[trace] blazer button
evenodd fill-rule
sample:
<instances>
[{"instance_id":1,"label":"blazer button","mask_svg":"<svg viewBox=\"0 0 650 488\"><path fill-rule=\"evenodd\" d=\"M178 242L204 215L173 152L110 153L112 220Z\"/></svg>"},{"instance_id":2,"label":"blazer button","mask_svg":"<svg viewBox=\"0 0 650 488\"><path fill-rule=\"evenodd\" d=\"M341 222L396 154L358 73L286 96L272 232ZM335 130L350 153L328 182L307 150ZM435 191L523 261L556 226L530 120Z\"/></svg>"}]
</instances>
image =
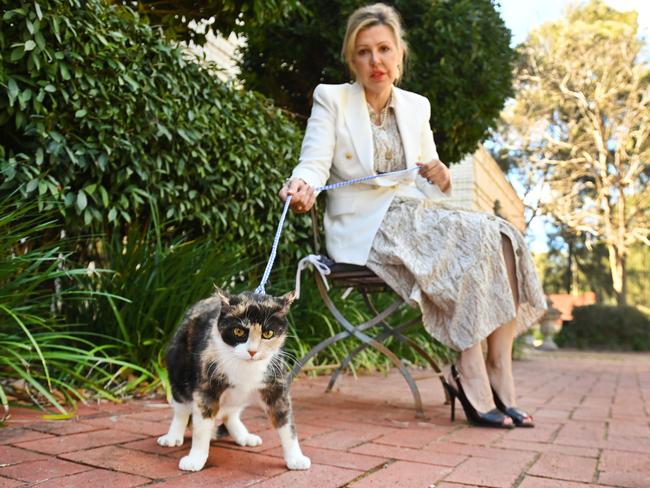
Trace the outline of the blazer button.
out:
<instances>
[{"instance_id":1,"label":"blazer button","mask_svg":"<svg viewBox=\"0 0 650 488\"><path fill-rule=\"evenodd\" d=\"M349 160L353 159L352 158L352 153L348 152L345 153L345 158Z\"/></svg>"}]
</instances>

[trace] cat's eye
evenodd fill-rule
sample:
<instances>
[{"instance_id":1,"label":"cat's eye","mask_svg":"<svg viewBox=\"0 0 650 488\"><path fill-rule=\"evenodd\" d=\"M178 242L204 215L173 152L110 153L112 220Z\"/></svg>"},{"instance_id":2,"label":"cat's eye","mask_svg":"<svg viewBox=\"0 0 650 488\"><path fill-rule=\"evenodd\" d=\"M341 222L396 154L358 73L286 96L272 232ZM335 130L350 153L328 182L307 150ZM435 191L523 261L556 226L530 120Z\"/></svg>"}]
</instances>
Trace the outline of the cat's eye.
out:
<instances>
[{"instance_id":1,"label":"cat's eye","mask_svg":"<svg viewBox=\"0 0 650 488\"><path fill-rule=\"evenodd\" d=\"M274 333L272 330L267 330L262 332L262 337L265 339L270 339L272 336L273 338Z\"/></svg>"},{"instance_id":2,"label":"cat's eye","mask_svg":"<svg viewBox=\"0 0 650 488\"><path fill-rule=\"evenodd\" d=\"M238 327L233 329L233 334L237 337L242 337L245 335L245 331L241 328Z\"/></svg>"}]
</instances>

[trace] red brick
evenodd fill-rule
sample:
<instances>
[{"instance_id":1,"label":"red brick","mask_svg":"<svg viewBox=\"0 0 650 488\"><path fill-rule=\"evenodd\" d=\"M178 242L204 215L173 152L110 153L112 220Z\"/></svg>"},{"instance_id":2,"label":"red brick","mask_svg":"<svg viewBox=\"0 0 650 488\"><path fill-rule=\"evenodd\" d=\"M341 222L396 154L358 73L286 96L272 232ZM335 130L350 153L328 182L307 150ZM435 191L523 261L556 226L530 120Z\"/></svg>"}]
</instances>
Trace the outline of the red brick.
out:
<instances>
[{"instance_id":1,"label":"red brick","mask_svg":"<svg viewBox=\"0 0 650 488\"><path fill-rule=\"evenodd\" d=\"M397 461L381 469L376 471L356 482L352 483L348 486L356 488L377 488L388 487L392 488L397 486L408 487L426 487L431 486L450 472L451 468L427 465L402 461Z\"/></svg>"},{"instance_id":2,"label":"red brick","mask_svg":"<svg viewBox=\"0 0 650 488\"><path fill-rule=\"evenodd\" d=\"M59 478L64 476L88 470L92 468L54 458L26 462L8 467L0 468L0 475L32 483L40 483L53 478Z\"/></svg>"},{"instance_id":3,"label":"red brick","mask_svg":"<svg viewBox=\"0 0 650 488\"><path fill-rule=\"evenodd\" d=\"M316 487L321 488L337 488L345 485L361 475L363 471L351 470L330 466L312 465L310 469L306 471L289 471L275 477L254 485L257 488L312 488Z\"/></svg>"},{"instance_id":4,"label":"red brick","mask_svg":"<svg viewBox=\"0 0 650 488\"><path fill-rule=\"evenodd\" d=\"M88 488L89 486L106 487L110 486L122 488L129 488L139 486L150 483L150 479L139 476L100 469L91 469L91 470L55 479L49 481L38 485L38 488L60 488L64 486L66 488Z\"/></svg>"},{"instance_id":5,"label":"red brick","mask_svg":"<svg viewBox=\"0 0 650 488\"><path fill-rule=\"evenodd\" d=\"M609 451L604 450L599 467L600 471L598 482L604 484L626 487L630 487L647 488L650 477L650 454L641 454L626 452Z\"/></svg>"},{"instance_id":6,"label":"red brick","mask_svg":"<svg viewBox=\"0 0 650 488\"><path fill-rule=\"evenodd\" d=\"M599 422L571 421L562 427L554 442L560 444L589 447L593 447L599 444L604 439L606 426L604 422Z\"/></svg>"},{"instance_id":7,"label":"red brick","mask_svg":"<svg viewBox=\"0 0 650 488\"><path fill-rule=\"evenodd\" d=\"M155 488L176 488L180 486L184 488L237 488L247 486L271 478L287 471L283 461L277 458L258 454L246 453L222 449L212 448L205 468L199 472L188 474L183 474L181 478L175 478L161 484L156 484Z\"/></svg>"},{"instance_id":8,"label":"red brick","mask_svg":"<svg viewBox=\"0 0 650 488\"><path fill-rule=\"evenodd\" d=\"M133 419L126 416L112 416L96 419L84 420L84 423L99 428L103 428L134 433L151 436L160 436L166 434L170 425L165 422L151 422L138 419Z\"/></svg>"},{"instance_id":9,"label":"red brick","mask_svg":"<svg viewBox=\"0 0 650 488\"><path fill-rule=\"evenodd\" d=\"M61 435L67 435L95 430L99 430L99 428L88 424L82 423L75 419L59 421L50 421L38 423L30 426L30 429L50 434Z\"/></svg>"},{"instance_id":10,"label":"red brick","mask_svg":"<svg viewBox=\"0 0 650 488\"><path fill-rule=\"evenodd\" d=\"M346 450L382 436L381 433L369 428L368 430L339 430L316 436L306 440L303 444L310 446L342 450Z\"/></svg>"},{"instance_id":11,"label":"red brick","mask_svg":"<svg viewBox=\"0 0 650 488\"><path fill-rule=\"evenodd\" d=\"M33 431L25 428L0 428L0 445L13 444L38 439L44 439L53 438L54 436L45 433Z\"/></svg>"},{"instance_id":12,"label":"red brick","mask_svg":"<svg viewBox=\"0 0 650 488\"><path fill-rule=\"evenodd\" d=\"M528 470L528 474L549 478L590 483L593 479L596 471L597 459L587 458L554 453L543 453L534 465Z\"/></svg>"},{"instance_id":13,"label":"red brick","mask_svg":"<svg viewBox=\"0 0 650 488\"><path fill-rule=\"evenodd\" d=\"M526 476L518 488L588 488L595 487L598 485L580 483L563 480L556 480L547 478L543 478L531 476Z\"/></svg>"},{"instance_id":14,"label":"red brick","mask_svg":"<svg viewBox=\"0 0 650 488\"><path fill-rule=\"evenodd\" d=\"M24 486L24 483L21 481L11 479L0 476L0 488L14 488L20 486Z\"/></svg>"},{"instance_id":15,"label":"red brick","mask_svg":"<svg viewBox=\"0 0 650 488\"><path fill-rule=\"evenodd\" d=\"M608 425L608 437L617 436L642 437L650 438L650 430L647 419L643 417L633 421L620 420L618 419L610 421Z\"/></svg>"},{"instance_id":16,"label":"red brick","mask_svg":"<svg viewBox=\"0 0 650 488\"><path fill-rule=\"evenodd\" d=\"M47 458L42 454L36 453L31 451L17 448L5 445L6 446L0 446L0 465L6 466L7 465L18 464L23 462L37 460Z\"/></svg>"},{"instance_id":17,"label":"red brick","mask_svg":"<svg viewBox=\"0 0 650 488\"><path fill-rule=\"evenodd\" d=\"M148 438L126 443L120 444L123 447L155 454L164 455L170 455L174 456L177 451L189 450L191 443L191 434L186 434L184 445L176 447L165 447L158 445L155 438Z\"/></svg>"},{"instance_id":18,"label":"red brick","mask_svg":"<svg viewBox=\"0 0 650 488\"><path fill-rule=\"evenodd\" d=\"M64 454L59 457L97 467L143 476L154 479L173 477L183 473L178 468L178 459L127 449L117 446L106 446L98 448Z\"/></svg>"},{"instance_id":19,"label":"red brick","mask_svg":"<svg viewBox=\"0 0 650 488\"><path fill-rule=\"evenodd\" d=\"M476 488L476 486L474 485L470 485L458 483L444 481L439 483L438 483L434 486L437 488Z\"/></svg>"},{"instance_id":20,"label":"red brick","mask_svg":"<svg viewBox=\"0 0 650 488\"><path fill-rule=\"evenodd\" d=\"M431 444L424 449L439 454L454 454L471 457L481 457L491 459L507 459L525 463L532 461L536 454L528 451L523 451L509 450L501 448L478 446L442 441Z\"/></svg>"},{"instance_id":21,"label":"red brick","mask_svg":"<svg viewBox=\"0 0 650 488\"><path fill-rule=\"evenodd\" d=\"M371 443L367 443L352 449L351 452L393 459L443 466L455 466L463 462L467 456L454 454L438 453L414 449L397 447Z\"/></svg>"},{"instance_id":22,"label":"red brick","mask_svg":"<svg viewBox=\"0 0 650 488\"><path fill-rule=\"evenodd\" d=\"M507 440L533 442L548 442L554 437L561 426L560 424L543 421L539 421L535 419L536 424L534 428L516 428L507 432L503 438L503 440Z\"/></svg>"},{"instance_id":23,"label":"red brick","mask_svg":"<svg viewBox=\"0 0 650 488\"><path fill-rule=\"evenodd\" d=\"M25 448L49 454L57 454L89 449L96 447L132 441L141 438L141 435L134 434L120 431L104 430L95 431L51 438L44 440L26 442L19 444L19 447Z\"/></svg>"},{"instance_id":24,"label":"red brick","mask_svg":"<svg viewBox=\"0 0 650 488\"><path fill-rule=\"evenodd\" d=\"M601 441L597 446L606 449L617 450L624 451L629 451L642 453L646 453L650 452L650 438L626 436L620 436L611 434L606 441Z\"/></svg>"},{"instance_id":25,"label":"red brick","mask_svg":"<svg viewBox=\"0 0 650 488\"><path fill-rule=\"evenodd\" d=\"M482 428L478 427L472 427L465 425L463 427L451 433L444 439L453 442L480 445L488 445L501 439L508 433L509 433L511 429Z\"/></svg>"},{"instance_id":26,"label":"red brick","mask_svg":"<svg viewBox=\"0 0 650 488\"><path fill-rule=\"evenodd\" d=\"M384 444L401 447L421 448L441 438L453 430L453 427L434 426L436 427L422 428L395 429L395 432L385 435L373 440L374 443Z\"/></svg>"},{"instance_id":27,"label":"red brick","mask_svg":"<svg viewBox=\"0 0 650 488\"><path fill-rule=\"evenodd\" d=\"M548 419L555 420L563 420L568 419L571 413L571 410L564 410L545 408L541 408L536 410L535 415L536 420Z\"/></svg>"},{"instance_id":28,"label":"red brick","mask_svg":"<svg viewBox=\"0 0 650 488\"><path fill-rule=\"evenodd\" d=\"M335 466L352 469L367 471L388 462L389 459L375 456L370 456L328 449L324 449L308 446L303 446L302 450L305 455L309 457L312 463ZM272 450L263 452L264 454L283 458L283 450L279 447Z\"/></svg>"},{"instance_id":29,"label":"red brick","mask_svg":"<svg viewBox=\"0 0 650 488\"><path fill-rule=\"evenodd\" d=\"M523 451L546 452L551 452L576 456L598 458L600 454L598 448L592 448L571 446L567 446L556 444L531 442L517 441L511 441L506 439L492 446L508 449Z\"/></svg>"},{"instance_id":30,"label":"red brick","mask_svg":"<svg viewBox=\"0 0 650 488\"><path fill-rule=\"evenodd\" d=\"M574 420L599 421L606 421L610 416L610 407L609 406L600 408L580 407L575 409L571 417Z\"/></svg>"},{"instance_id":31,"label":"red brick","mask_svg":"<svg viewBox=\"0 0 650 488\"><path fill-rule=\"evenodd\" d=\"M507 488L511 487L521 474L527 463L517 462L513 462L504 458L500 460L481 458L470 458L455 468L451 474L445 478L446 481L462 483L466 484L500 488Z\"/></svg>"}]
</instances>

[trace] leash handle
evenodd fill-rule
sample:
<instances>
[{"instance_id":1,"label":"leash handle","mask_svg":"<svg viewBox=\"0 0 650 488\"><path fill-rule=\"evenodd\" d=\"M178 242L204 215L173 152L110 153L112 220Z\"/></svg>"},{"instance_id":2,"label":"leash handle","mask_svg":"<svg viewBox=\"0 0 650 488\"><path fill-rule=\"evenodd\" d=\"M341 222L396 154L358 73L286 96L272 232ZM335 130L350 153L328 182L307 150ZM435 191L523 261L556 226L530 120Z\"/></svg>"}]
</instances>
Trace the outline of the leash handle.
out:
<instances>
[{"instance_id":1,"label":"leash handle","mask_svg":"<svg viewBox=\"0 0 650 488\"><path fill-rule=\"evenodd\" d=\"M257 294L266 294L265 287L269 277L277 254L277 250L284 222L288 211L292 197L290 194L285 201L283 209L276 231L269 259L260 283L254 292ZM382 177L396 176L408 173L408 172L421 169L418 167L414 167L392 172L370 175L355 179L335 183L318 187L314 190L318 192L325 191L355 184Z\"/></svg>"}]
</instances>

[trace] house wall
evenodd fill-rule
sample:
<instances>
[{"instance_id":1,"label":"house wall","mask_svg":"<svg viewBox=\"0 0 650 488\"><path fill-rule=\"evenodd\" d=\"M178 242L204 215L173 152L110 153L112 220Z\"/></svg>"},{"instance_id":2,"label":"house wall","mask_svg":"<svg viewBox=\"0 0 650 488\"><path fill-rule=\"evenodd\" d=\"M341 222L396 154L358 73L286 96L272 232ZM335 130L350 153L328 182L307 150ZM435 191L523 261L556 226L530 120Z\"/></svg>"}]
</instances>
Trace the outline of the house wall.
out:
<instances>
[{"instance_id":1,"label":"house wall","mask_svg":"<svg viewBox=\"0 0 650 488\"><path fill-rule=\"evenodd\" d=\"M524 207L523 203L512 186L507 180L503 172L484 147L480 146L477 151L457 164L451 165L450 169L453 185L453 194L450 202L467 209L495 213L495 201L499 202L499 215L506 219L521 231L525 232Z\"/></svg>"}]
</instances>

